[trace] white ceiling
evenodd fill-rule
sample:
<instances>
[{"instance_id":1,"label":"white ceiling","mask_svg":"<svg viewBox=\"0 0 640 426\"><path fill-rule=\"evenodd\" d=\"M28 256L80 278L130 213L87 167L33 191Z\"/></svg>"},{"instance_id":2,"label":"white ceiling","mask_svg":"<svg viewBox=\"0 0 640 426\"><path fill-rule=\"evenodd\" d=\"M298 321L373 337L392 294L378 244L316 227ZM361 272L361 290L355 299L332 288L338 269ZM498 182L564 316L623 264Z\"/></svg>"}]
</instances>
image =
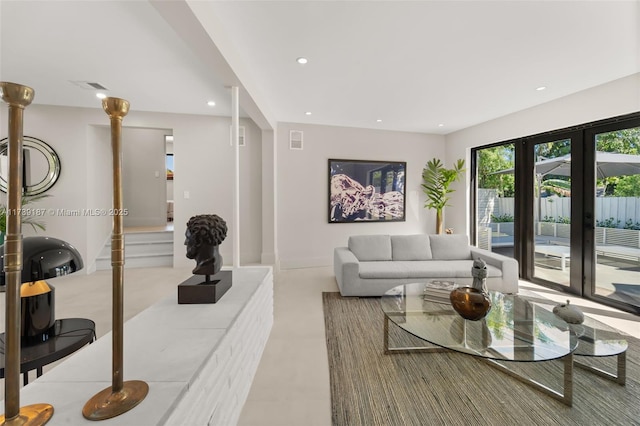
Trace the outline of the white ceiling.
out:
<instances>
[{"instance_id":1,"label":"white ceiling","mask_svg":"<svg viewBox=\"0 0 640 426\"><path fill-rule=\"evenodd\" d=\"M95 81L109 88L108 95L128 99L133 110L230 116L230 84L243 84L241 106L252 118L258 108L268 124L281 121L445 134L626 76L640 72L640 1L248 1L24 1L20 2L0 1L0 79L28 85L36 89L35 103L100 108L95 92L77 87L68 81ZM302 55L310 61L302 67L295 60ZM206 106L207 100L216 100L216 107Z\"/></svg>"}]
</instances>

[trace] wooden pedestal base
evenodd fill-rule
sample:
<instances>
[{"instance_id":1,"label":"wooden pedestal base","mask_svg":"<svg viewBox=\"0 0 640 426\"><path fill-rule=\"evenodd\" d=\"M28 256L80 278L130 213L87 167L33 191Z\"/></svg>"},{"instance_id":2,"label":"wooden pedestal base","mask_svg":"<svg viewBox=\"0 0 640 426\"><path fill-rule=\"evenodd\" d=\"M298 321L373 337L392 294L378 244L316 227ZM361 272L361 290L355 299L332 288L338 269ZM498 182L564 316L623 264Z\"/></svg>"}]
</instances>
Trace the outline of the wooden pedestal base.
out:
<instances>
[{"instance_id":1,"label":"wooden pedestal base","mask_svg":"<svg viewBox=\"0 0 640 426\"><path fill-rule=\"evenodd\" d=\"M178 304L193 304L216 303L230 288L232 284L232 271L221 271L210 277L210 281L206 281L206 276L202 275L195 275L178 285Z\"/></svg>"}]
</instances>

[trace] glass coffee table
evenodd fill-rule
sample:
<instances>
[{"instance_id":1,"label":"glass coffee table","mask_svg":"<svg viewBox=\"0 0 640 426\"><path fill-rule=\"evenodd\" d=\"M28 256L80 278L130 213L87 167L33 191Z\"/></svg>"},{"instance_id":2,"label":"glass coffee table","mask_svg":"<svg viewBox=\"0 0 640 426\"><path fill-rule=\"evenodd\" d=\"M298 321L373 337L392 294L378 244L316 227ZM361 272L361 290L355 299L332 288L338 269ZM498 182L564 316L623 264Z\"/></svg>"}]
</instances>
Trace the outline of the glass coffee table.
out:
<instances>
[{"instance_id":1,"label":"glass coffee table","mask_svg":"<svg viewBox=\"0 0 640 426\"><path fill-rule=\"evenodd\" d=\"M626 352L628 348L628 343L620 331L591 317L585 315L583 324L568 324L569 329L577 336L579 342L578 346L574 352L574 365L592 372L602 377L613 381L621 385L625 385L626 381ZM577 361L575 357L603 358L617 356L616 368L616 372L614 373ZM521 290L520 296L525 298L534 303L551 311L557 303L548 299L539 296L529 291Z\"/></svg>"},{"instance_id":2,"label":"glass coffee table","mask_svg":"<svg viewBox=\"0 0 640 426\"><path fill-rule=\"evenodd\" d=\"M489 291L493 308L483 320L469 322L456 313L443 296L442 288L430 293L431 283L415 283L396 287L388 291L380 300L384 316L384 354L403 352L431 352L450 350L482 358L492 366L557 399L568 405L572 405L572 391L574 355L589 356L609 356L618 355L618 371L616 375L584 365L588 369L624 385L626 341L613 331L598 326L603 324L589 318L580 326L570 326L544 306L540 306L539 301L554 302L540 298L533 293L523 290L517 295ZM557 390L529 377L524 376L507 366L511 362L541 362L556 360L562 361L563 370L562 389ZM389 347L389 329L390 321L406 332L434 346L411 346Z\"/></svg>"}]
</instances>

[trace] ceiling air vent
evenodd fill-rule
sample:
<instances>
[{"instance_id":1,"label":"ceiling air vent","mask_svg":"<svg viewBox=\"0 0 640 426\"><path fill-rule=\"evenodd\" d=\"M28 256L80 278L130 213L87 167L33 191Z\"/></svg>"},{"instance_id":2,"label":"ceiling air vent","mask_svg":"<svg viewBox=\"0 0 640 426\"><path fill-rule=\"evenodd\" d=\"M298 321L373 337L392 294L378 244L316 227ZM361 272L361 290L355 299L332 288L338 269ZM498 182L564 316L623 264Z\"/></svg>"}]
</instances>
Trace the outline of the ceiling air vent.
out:
<instances>
[{"instance_id":1,"label":"ceiling air vent","mask_svg":"<svg viewBox=\"0 0 640 426\"><path fill-rule=\"evenodd\" d=\"M291 130L290 133L290 149L295 150L302 150L303 148L303 132L298 130Z\"/></svg>"},{"instance_id":2,"label":"ceiling air vent","mask_svg":"<svg viewBox=\"0 0 640 426\"><path fill-rule=\"evenodd\" d=\"M76 85L81 88L87 90L103 90L107 91L108 89L101 84L96 82L82 81L69 81L73 84Z\"/></svg>"},{"instance_id":3,"label":"ceiling air vent","mask_svg":"<svg viewBox=\"0 0 640 426\"><path fill-rule=\"evenodd\" d=\"M245 146L246 142L245 133L245 127L243 126L239 126L238 137L239 146ZM232 131L232 126L230 126L230 145L233 146Z\"/></svg>"}]
</instances>

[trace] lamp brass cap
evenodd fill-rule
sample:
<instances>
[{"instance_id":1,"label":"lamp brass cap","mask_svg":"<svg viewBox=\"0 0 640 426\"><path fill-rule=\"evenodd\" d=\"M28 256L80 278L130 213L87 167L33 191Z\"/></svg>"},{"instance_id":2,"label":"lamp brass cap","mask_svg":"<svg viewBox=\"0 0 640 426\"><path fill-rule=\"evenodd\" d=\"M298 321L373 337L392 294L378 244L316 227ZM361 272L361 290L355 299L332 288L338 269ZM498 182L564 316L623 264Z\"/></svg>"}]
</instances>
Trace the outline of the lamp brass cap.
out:
<instances>
[{"instance_id":1,"label":"lamp brass cap","mask_svg":"<svg viewBox=\"0 0 640 426\"><path fill-rule=\"evenodd\" d=\"M123 99L119 98L112 97L108 97L102 100L102 105L104 110L110 117L115 118L121 118L127 115L130 106L129 102Z\"/></svg>"},{"instance_id":2,"label":"lamp brass cap","mask_svg":"<svg viewBox=\"0 0 640 426\"><path fill-rule=\"evenodd\" d=\"M11 105L25 107L32 103L35 93L35 91L30 87L10 82L0 82L0 95L5 102Z\"/></svg>"},{"instance_id":3,"label":"lamp brass cap","mask_svg":"<svg viewBox=\"0 0 640 426\"><path fill-rule=\"evenodd\" d=\"M28 297L35 296L47 293L51 291L50 286L43 280L38 280L38 281L23 283L20 288L20 297Z\"/></svg>"}]
</instances>

